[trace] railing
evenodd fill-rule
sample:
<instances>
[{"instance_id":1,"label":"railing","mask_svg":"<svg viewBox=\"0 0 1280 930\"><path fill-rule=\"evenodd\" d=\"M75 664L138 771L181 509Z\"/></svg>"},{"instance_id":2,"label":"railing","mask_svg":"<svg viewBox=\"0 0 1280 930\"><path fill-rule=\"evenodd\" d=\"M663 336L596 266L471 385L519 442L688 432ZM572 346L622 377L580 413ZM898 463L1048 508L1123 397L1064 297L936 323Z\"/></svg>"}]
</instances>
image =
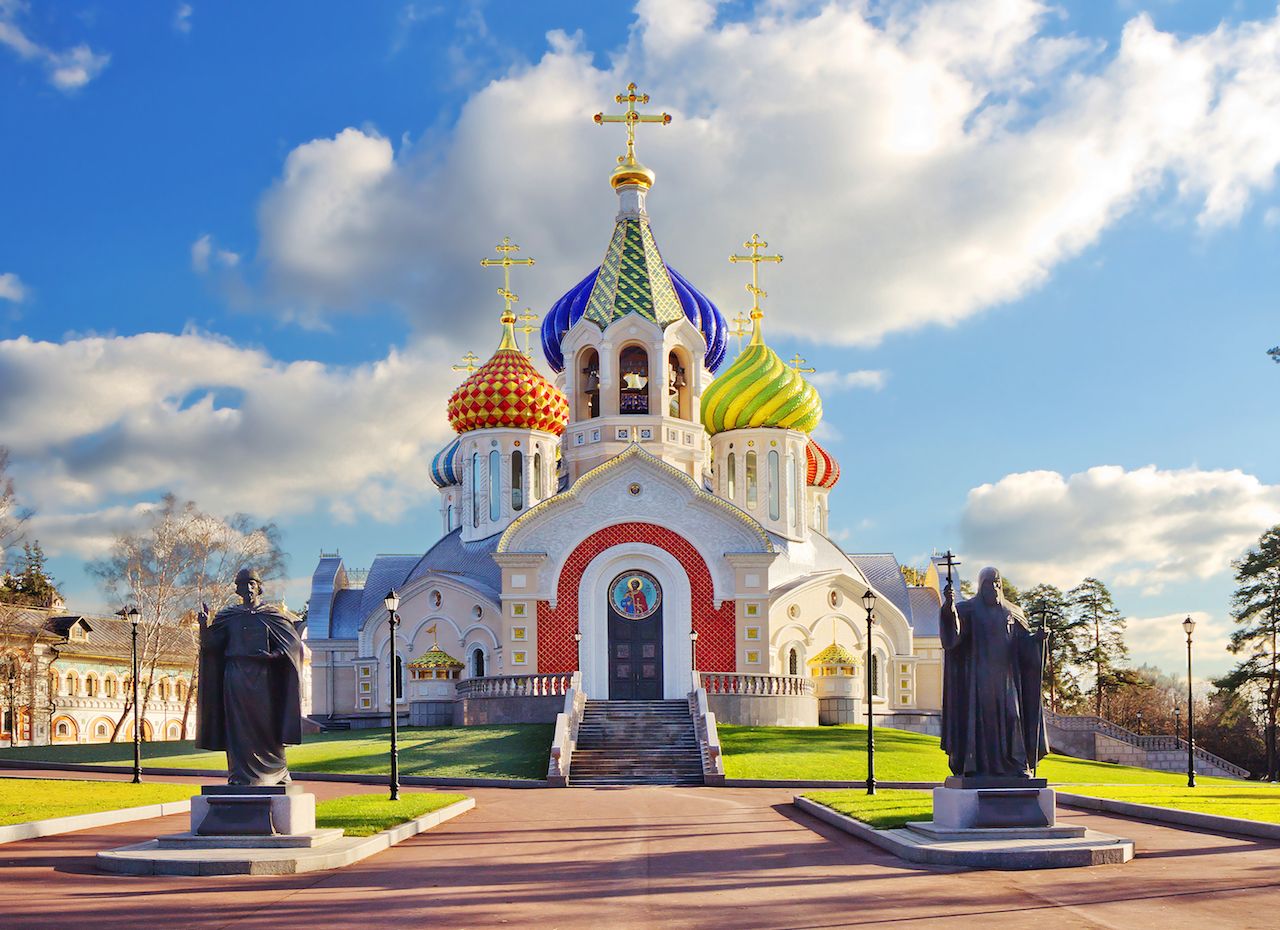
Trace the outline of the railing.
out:
<instances>
[{"instance_id":1,"label":"railing","mask_svg":"<svg viewBox=\"0 0 1280 930\"><path fill-rule=\"evenodd\" d=\"M705 690L707 694L733 694L753 696L810 695L814 694L814 684L811 678L800 676L744 673L696 672L697 687Z\"/></svg>"},{"instance_id":2,"label":"railing","mask_svg":"<svg viewBox=\"0 0 1280 930\"><path fill-rule=\"evenodd\" d=\"M1044 715L1048 724L1067 731L1099 733L1148 751L1178 750L1186 753L1189 744L1179 737L1164 735L1140 735L1111 721L1095 716L1073 716L1061 715L1046 709ZM1248 770L1197 746L1194 752L1195 757L1236 777L1247 778L1249 774Z\"/></svg>"},{"instance_id":3,"label":"railing","mask_svg":"<svg viewBox=\"0 0 1280 930\"><path fill-rule=\"evenodd\" d=\"M531 697L564 696L572 686L576 672L481 677L462 680L457 683L457 697L464 698Z\"/></svg>"},{"instance_id":4,"label":"railing","mask_svg":"<svg viewBox=\"0 0 1280 930\"><path fill-rule=\"evenodd\" d=\"M715 714L708 709L706 690L698 688L689 695L690 710L695 722L696 734L700 745L704 784L723 784L724 770L722 750L719 741Z\"/></svg>"},{"instance_id":5,"label":"railing","mask_svg":"<svg viewBox=\"0 0 1280 930\"><path fill-rule=\"evenodd\" d=\"M581 686L581 672L573 672L571 678L570 686L565 695L564 710L557 716L549 760L547 780L551 785L562 787L567 786L573 752L575 748L580 725L585 709L586 697Z\"/></svg>"}]
</instances>

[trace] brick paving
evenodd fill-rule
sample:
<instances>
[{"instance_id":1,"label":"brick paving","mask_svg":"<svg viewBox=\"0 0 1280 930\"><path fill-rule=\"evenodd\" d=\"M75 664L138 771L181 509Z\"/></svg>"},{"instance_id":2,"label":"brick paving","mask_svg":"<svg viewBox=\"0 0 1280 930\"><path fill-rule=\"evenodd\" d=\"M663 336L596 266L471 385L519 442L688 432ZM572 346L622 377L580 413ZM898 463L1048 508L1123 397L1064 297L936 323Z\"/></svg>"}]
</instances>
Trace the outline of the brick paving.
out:
<instances>
[{"instance_id":1,"label":"brick paving","mask_svg":"<svg viewBox=\"0 0 1280 930\"><path fill-rule=\"evenodd\" d=\"M185 817L172 817L0 846L0 928L113 925L152 928L382 927L693 928L774 928L824 930L843 927L1044 928L1275 928L1280 910L1280 844L1167 827L1073 811L1062 811L1062 820L1134 838L1139 856L1129 865L1019 873L965 872L906 864L793 810L787 789L661 788L544 790L462 789L479 799L477 810L345 870L296 876L203 878L108 876L93 870L95 851L184 828ZM379 787L311 783L320 797Z\"/></svg>"}]
</instances>

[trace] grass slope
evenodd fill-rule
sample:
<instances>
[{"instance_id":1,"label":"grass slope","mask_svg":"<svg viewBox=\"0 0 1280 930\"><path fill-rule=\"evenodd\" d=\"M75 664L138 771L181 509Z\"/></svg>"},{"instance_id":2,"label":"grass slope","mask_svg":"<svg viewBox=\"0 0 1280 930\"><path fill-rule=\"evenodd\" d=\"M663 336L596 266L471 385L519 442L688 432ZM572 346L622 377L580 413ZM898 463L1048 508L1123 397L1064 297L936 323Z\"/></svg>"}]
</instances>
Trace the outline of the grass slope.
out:
<instances>
[{"instance_id":1,"label":"grass slope","mask_svg":"<svg viewBox=\"0 0 1280 930\"><path fill-rule=\"evenodd\" d=\"M1070 786L1064 789L1072 793L1189 811L1275 823L1280 823L1280 786L1254 783L1238 783L1231 787L1216 784L1204 785L1198 777L1196 788L1169 786L1100 785Z\"/></svg>"},{"instance_id":2,"label":"grass slope","mask_svg":"<svg viewBox=\"0 0 1280 930\"><path fill-rule=\"evenodd\" d=\"M718 730L723 749L726 778L824 781L861 780L866 778L866 726L856 725L825 727L745 727L719 725ZM941 781L950 774L938 738L907 731L876 727L876 778L881 781ZM1185 782L1185 775L1079 759L1052 754L1040 763L1038 774L1057 784L1118 784L1175 785ZM1202 783L1237 786L1241 783L1231 779L1203 778Z\"/></svg>"},{"instance_id":3,"label":"grass slope","mask_svg":"<svg viewBox=\"0 0 1280 930\"><path fill-rule=\"evenodd\" d=\"M804 797L865 823L876 829L889 829L903 826L910 821L932 821L932 797L930 792L910 790L878 789L875 796L868 796L863 788L806 793Z\"/></svg>"},{"instance_id":4,"label":"grass slope","mask_svg":"<svg viewBox=\"0 0 1280 930\"><path fill-rule=\"evenodd\" d=\"M316 828L341 828L350 836L369 836L465 799L466 795L428 792L404 792L399 800L392 801L382 794L366 794L345 796L319 802L316 806Z\"/></svg>"},{"instance_id":5,"label":"grass slope","mask_svg":"<svg viewBox=\"0 0 1280 930\"><path fill-rule=\"evenodd\" d=\"M185 784L135 784L123 782L0 778L0 826L46 819L155 804L188 799L199 791L197 786Z\"/></svg>"},{"instance_id":6,"label":"grass slope","mask_svg":"<svg viewBox=\"0 0 1280 930\"><path fill-rule=\"evenodd\" d=\"M552 725L530 724L526 725L425 728L402 728L399 732L399 767L402 775L464 778L468 777L545 779L553 730ZM388 771L389 728L310 734L301 745L288 747L288 764L294 772L321 772L379 774ZM68 746L23 747L0 749L0 758L38 762L93 763L127 765L132 761L132 743L111 743ZM196 749L191 741L146 743L143 747L143 766L223 770L225 754Z\"/></svg>"}]
</instances>

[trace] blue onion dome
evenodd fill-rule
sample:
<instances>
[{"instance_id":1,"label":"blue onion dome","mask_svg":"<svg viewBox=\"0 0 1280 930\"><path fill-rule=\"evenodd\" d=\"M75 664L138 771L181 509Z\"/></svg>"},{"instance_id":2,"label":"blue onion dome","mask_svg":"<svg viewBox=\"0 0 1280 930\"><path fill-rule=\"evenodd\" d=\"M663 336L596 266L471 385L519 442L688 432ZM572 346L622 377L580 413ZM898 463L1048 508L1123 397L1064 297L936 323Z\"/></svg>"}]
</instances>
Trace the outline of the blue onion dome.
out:
<instances>
[{"instance_id":1,"label":"blue onion dome","mask_svg":"<svg viewBox=\"0 0 1280 930\"><path fill-rule=\"evenodd\" d=\"M456 437L434 456L431 463L431 477L434 484L441 489L448 487L460 485L462 481L457 465L457 455L460 444L460 437Z\"/></svg>"},{"instance_id":2,"label":"blue onion dome","mask_svg":"<svg viewBox=\"0 0 1280 930\"><path fill-rule=\"evenodd\" d=\"M725 360L728 344L728 324L719 309L701 292L676 270L663 263L677 298L686 317L702 333L706 346L704 360L707 368L713 373L717 372ZM600 271L599 266L576 284L556 302L544 317L541 329L542 348L547 361L557 373L563 370L564 362L561 344L564 337L584 314Z\"/></svg>"}]
</instances>

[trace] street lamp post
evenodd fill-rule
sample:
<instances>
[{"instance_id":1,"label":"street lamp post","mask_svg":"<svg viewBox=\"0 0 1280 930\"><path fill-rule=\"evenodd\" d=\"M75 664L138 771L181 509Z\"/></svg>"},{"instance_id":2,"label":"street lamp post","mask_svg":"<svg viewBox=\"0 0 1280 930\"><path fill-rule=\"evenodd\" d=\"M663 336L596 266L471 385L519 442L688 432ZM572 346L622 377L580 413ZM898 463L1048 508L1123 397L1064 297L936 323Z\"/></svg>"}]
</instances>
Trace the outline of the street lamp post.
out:
<instances>
[{"instance_id":1,"label":"street lamp post","mask_svg":"<svg viewBox=\"0 0 1280 930\"><path fill-rule=\"evenodd\" d=\"M390 774L389 778L390 800L395 801L399 799L398 756L398 710L397 703L399 683L399 673L398 647L396 637L398 622L397 611L400 599L396 591L392 588L384 598L384 605L388 612L391 666L390 673Z\"/></svg>"},{"instance_id":2,"label":"street lamp post","mask_svg":"<svg viewBox=\"0 0 1280 930\"><path fill-rule=\"evenodd\" d=\"M698 632L692 628L689 635L691 644L691 670L696 673L696 668L697 664L696 659L696 646L698 638Z\"/></svg>"},{"instance_id":3,"label":"street lamp post","mask_svg":"<svg viewBox=\"0 0 1280 930\"><path fill-rule=\"evenodd\" d=\"M1195 621L1189 616L1181 623L1187 638L1188 701L1187 718L1187 762L1188 788L1196 787L1196 777L1194 757L1195 744L1194 729L1194 714L1192 684L1192 634L1195 627Z\"/></svg>"},{"instance_id":4,"label":"street lamp post","mask_svg":"<svg viewBox=\"0 0 1280 930\"><path fill-rule=\"evenodd\" d=\"M1137 732L1140 736L1142 734L1143 712L1140 710L1136 712L1137 728Z\"/></svg>"},{"instance_id":5,"label":"street lamp post","mask_svg":"<svg viewBox=\"0 0 1280 930\"><path fill-rule=\"evenodd\" d=\"M874 762L873 680L872 655L872 644L873 612L876 601L876 596L871 589L867 589L861 599L866 612L867 631L865 676L866 680L867 726L867 769L866 790L868 795L875 795L876 789Z\"/></svg>"},{"instance_id":6,"label":"street lamp post","mask_svg":"<svg viewBox=\"0 0 1280 930\"><path fill-rule=\"evenodd\" d=\"M117 615L129 621L131 629L131 651L133 723L133 772L132 783L138 784L142 782L140 749L141 739L138 682L139 675L137 642L140 613L135 606L117 611Z\"/></svg>"},{"instance_id":7,"label":"street lamp post","mask_svg":"<svg viewBox=\"0 0 1280 930\"><path fill-rule=\"evenodd\" d=\"M1175 724L1175 739L1179 741L1181 740L1181 709L1180 704L1175 706L1174 710Z\"/></svg>"}]
</instances>

